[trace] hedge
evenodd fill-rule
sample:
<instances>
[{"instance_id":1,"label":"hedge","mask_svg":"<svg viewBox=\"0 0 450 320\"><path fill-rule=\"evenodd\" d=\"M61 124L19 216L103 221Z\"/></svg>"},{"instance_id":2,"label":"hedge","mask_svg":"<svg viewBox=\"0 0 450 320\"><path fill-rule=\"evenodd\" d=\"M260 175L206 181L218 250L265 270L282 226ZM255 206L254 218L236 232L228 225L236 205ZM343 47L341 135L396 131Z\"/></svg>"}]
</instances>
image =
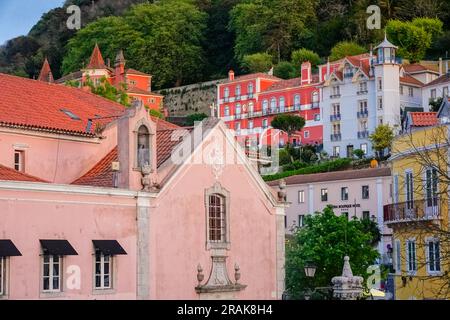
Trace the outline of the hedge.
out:
<instances>
[{"instance_id":1,"label":"hedge","mask_svg":"<svg viewBox=\"0 0 450 320\"><path fill-rule=\"evenodd\" d=\"M295 170L292 170L270 175L263 176L264 181L271 181L280 179L295 175L300 175L318 173L322 173L326 172L343 170L350 167L352 160L347 158L338 159L322 163L317 165L313 165Z\"/></svg>"}]
</instances>

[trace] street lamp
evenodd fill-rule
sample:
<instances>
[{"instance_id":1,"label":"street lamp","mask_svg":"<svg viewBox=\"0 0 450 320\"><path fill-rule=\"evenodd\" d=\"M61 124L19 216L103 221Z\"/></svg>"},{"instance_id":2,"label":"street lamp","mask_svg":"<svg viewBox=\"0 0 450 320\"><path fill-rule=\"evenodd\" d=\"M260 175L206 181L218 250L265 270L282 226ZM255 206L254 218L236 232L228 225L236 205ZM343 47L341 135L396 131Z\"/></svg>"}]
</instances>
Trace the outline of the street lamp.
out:
<instances>
[{"instance_id":1,"label":"street lamp","mask_svg":"<svg viewBox=\"0 0 450 320\"><path fill-rule=\"evenodd\" d=\"M307 263L304 267L304 269L306 277L313 278L315 274L316 270L316 266L315 265L311 263Z\"/></svg>"}]
</instances>

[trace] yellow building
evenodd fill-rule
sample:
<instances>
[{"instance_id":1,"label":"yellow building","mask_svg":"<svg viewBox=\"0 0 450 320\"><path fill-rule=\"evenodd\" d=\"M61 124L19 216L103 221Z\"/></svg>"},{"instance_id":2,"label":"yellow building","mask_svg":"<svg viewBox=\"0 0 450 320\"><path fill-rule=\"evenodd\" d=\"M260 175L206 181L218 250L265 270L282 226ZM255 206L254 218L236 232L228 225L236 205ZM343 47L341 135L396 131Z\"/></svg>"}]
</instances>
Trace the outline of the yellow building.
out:
<instances>
[{"instance_id":1,"label":"yellow building","mask_svg":"<svg viewBox=\"0 0 450 320\"><path fill-rule=\"evenodd\" d=\"M392 169L392 204L385 206L384 211L384 221L393 231L393 254L395 298L399 300L416 299L450 299L449 250L449 217L448 194L450 165L449 150L450 125L439 122L436 113L411 113L408 119L409 127L405 133L397 137L393 144L390 162Z\"/></svg>"}]
</instances>

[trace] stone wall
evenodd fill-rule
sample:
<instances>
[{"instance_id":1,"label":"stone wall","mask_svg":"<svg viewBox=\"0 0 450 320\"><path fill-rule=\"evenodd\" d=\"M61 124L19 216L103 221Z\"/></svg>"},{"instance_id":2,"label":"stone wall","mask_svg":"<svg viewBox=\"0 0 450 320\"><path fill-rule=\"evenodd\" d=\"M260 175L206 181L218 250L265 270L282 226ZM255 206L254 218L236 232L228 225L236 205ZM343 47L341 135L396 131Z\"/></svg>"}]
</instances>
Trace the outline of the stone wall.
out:
<instances>
[{"instance_id":1,"label":"stone wall","mask_svg":"<svg viewBox=\"0 0 450 320\"><path fill-rule=\"evenodd\" d=\"M220 79L211 81L199 83L157 91L157 93L164 95L164 108L167 108L170 116L184 116L195 113L204 113L208 115L211 115L210 107L213 103L217 104L217 84L225 82L227 79Z\"/></svg>"}]
</instances>

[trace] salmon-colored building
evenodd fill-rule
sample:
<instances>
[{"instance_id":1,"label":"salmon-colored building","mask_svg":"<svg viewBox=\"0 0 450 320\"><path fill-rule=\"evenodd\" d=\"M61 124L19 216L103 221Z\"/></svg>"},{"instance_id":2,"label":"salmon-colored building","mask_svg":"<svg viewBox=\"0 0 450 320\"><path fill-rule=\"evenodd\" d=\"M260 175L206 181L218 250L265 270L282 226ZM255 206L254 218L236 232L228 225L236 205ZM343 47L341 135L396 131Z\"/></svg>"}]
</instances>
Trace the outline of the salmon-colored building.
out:
<instances>
[{"instance_id":1,"label":"salmon-colored building","mask_svg":"<svg viewBox=\"0 0 450 320\"><path fill-rule=\"evenodd\" d=\"M284 216L285 204L282 190L277 196L263 181L222 121L208 119L194 128L181 128L150 115L140 102L128 108L80 89L0 74L0 245L0 299L280 299L284 290Z\"/></svg>"},{"instance_id":2,"label":"salmon-colored building","mask_svg":"<svg viewBox=\"0 0 450 320\"><path fill-rule=\"evenodd\" d=\"M89 63L86 67L79 71L71 73L57 80L54 80L48 60L45 60L39 76L38 80L51 83L65 84L69 81L78 82L81 87L85 85L89 78L95 85L99 85L103 77L112 85L120 89L126 88L126 94L130 97L131 101L141 101L147 108L158 111L162 111L163 105L163 96L159 94L152 92L152 76L137 70L125 67L126 62L122 49L117 55L115 59L114 68L111 66L109 60L106 64L97 43L91 55Z\"/></svg>"}]
</instances>

